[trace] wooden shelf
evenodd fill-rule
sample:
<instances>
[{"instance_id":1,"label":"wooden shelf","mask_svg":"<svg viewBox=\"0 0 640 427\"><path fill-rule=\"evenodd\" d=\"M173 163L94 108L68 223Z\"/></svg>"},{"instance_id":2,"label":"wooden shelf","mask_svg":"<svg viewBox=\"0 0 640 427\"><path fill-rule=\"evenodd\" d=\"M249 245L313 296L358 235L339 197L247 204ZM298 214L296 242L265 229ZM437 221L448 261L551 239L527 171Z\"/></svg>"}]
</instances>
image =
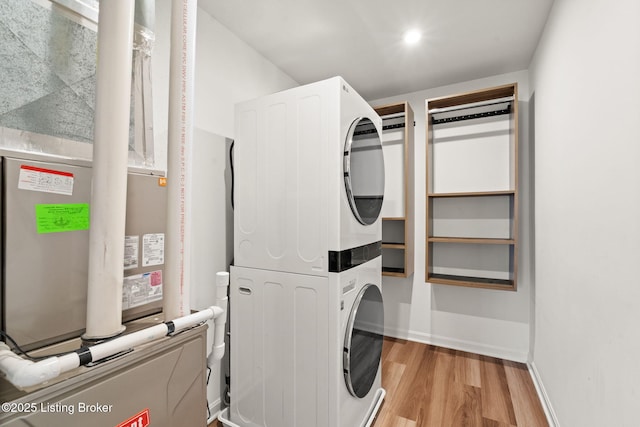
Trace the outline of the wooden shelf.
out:
<instances>
[{"instance_id":1,"label":"wooden shelf","mask_svg":"<svg viewBox=\"0 0 640 427\"><path fill-rule=\"evenodd\" d=\"M398 267L383 267L382 270L383 274L389 276L402 277L406 277L406 274L404 268Z\"/></svg>"},{"instance_id":2,"label":"wooden shelf","mask_svg":"<svg viewBox=\"0 0 640 427\"><path fill-rule=\"evenodd\" d=\"M429 283L449 285L485 288L507 290L515 290L515 284L513 280L497 279L493 278L464 276L440 274L430 274L427 278Z\"/></svg>"},{"instance_id":3,"label":"wooden shelf","mask_svg":"<svg viewBox=\"0 0 640 427\"><path fill-rule=\"evenodd\" d=\"M403 243L387 243L383 242L382 244L382 248L393 249L405 249L406 247L407 246Z\"/></svg>"},{"instance_id":4,"label":"wooden shelf","mask_svg":"<svg viewBox=\"0 0 640 427\"><path fill-rule=\"evenodd\" d=\"M516 95L517 85L515 84L509 84L492 88L473 91L451 96L445 96L428 100L428 109L454 107L469 104L503 98Z\"/></svg>"},{"instance_id":5,"label":"wooden shelf","mask_svg":"<svg viewBox=\"0 0 640 427\"><path fill-rule=\"evenodd\" d=\"M434 198L460 197L478 197L501 196L512 196L516 193L515 190L503 190L499 191L493 191L471 192L465 192L443 193L429 193L427 197Z\"/></svg>"},{"instance_id":6,"label":"wooden shelf","mask_svg":"<svg viewBox=\"0 0 640 427\"><path fill-rule=\"evenodd\" d=\"M516 244L514 239L494 238L479 238L457 237L429 237L427 242L434 243L449 243L472 244L512 245Z\"/></svg>"},{"instance_id":7,"label":"wooden shelf","mask_svg":"<svg viewBox=\"0 0 640 427\"><path fill-rule=\"evenodd\" d=\"M376 113L381 117L395 114L405 113L408 103L398 103L381 106L375 108Z\"/></svg>"},{"instance_id":8,"label":"wooden shelf","mask_svg":"<svg viewBox=\"0 0 640 427\"><path fill-rule=\"evenodd\" d=\"M427 143L426 156L427 173L426 178L426 257L425 282L438 284L506 290L517 290L518 210L518 110L517 83L428 100L426 100Z\"/></svg>"}]
</instances>

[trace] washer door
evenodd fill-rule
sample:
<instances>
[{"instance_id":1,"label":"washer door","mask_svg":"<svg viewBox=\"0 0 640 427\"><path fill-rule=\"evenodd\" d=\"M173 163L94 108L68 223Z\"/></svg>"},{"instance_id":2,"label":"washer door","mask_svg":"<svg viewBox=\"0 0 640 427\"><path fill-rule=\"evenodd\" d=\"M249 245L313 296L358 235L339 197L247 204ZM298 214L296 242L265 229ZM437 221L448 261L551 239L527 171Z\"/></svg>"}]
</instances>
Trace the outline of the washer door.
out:
<instances>
[{"instance_id":1,"label":"washer door","mask_svg":"<svg viewBox=\"0 0 640 427\"><path fill-rule=\"evenodd\" d=\"M368 225L372 224L378 219L382 206L385 182L384 163L381 139L377 129L372 121L367 117L356 119L351 126L348 133L344 151L343 168L346 191L350 206L356 218L361 224Z\"/></svg>"},{"instance_id":2,"label":"washer door","mask_svg":"<svg viewBox=\"0 0 640 427\"><path fill-rule=\"evenodd\" d=\"M382 353L384 322L384 317L382 296L378 287L372 284L367 284L361 290L357 296L351 311L347 327L344 346L343 368L346 385L352 395L359 398L365 397L371 389L379 369Z\"/></svg>"}]
</instances>

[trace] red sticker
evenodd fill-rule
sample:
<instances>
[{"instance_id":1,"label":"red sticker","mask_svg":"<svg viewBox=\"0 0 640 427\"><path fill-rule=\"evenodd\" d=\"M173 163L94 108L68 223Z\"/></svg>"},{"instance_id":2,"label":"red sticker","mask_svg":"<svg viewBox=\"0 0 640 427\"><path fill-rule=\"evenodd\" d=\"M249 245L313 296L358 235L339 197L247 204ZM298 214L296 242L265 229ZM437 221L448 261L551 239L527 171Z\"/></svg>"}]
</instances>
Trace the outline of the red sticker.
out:
<instances>
[{"instance_id":1,"label":"red sticker","mask_svg":"<svg viewBox=\"0 0 640 427\"><path fill-rule=\"evenodd\" d=\"M21 165L21 169L26 170L57 175L65 176L69 177L73 177L73 173L62 171L48 169L27 165Z\"/></svg>"},{"instance_id":2,"label":"red sticker","mask_svg":"<svg viewBox=\"0 0 640 427\"><path fill-rule=\"evenodd\" d=\"M150 284L151 286L155 286L162 285L162 271L153 271L152 273L151 271Z\"/></svg>"},{"instance_id":3,"label":"red sticker","mask_svg":"<svg viewBox=\"0 0 640 427\"><path fill-rule=\"evenodd\" d=\"M114 427L146 427L150 425L149 409L147 408L138 414L123 422Z\"/></svg>"}]
</instances>

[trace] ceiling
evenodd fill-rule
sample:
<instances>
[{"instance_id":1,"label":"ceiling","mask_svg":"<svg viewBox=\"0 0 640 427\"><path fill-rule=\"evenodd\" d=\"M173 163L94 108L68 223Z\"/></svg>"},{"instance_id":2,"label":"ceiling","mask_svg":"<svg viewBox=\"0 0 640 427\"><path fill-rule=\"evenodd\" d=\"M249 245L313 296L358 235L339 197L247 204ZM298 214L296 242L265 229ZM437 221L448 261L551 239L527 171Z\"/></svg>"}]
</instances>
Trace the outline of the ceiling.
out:
<instances>
[{"instance_id":1,"label":"ceiling","mask_svg":"<svg viewBox=\"0 0 640 427\"><path fill-rule=\"evenodd\" d=\"M299 83L305 84L341 74L367 101L499 74L527 69L554 0L269 0L199 0L200 7ZM403 32L416 27L422 34L422 41L412 46L402 43Z\"/></svg>"}]
</instances>

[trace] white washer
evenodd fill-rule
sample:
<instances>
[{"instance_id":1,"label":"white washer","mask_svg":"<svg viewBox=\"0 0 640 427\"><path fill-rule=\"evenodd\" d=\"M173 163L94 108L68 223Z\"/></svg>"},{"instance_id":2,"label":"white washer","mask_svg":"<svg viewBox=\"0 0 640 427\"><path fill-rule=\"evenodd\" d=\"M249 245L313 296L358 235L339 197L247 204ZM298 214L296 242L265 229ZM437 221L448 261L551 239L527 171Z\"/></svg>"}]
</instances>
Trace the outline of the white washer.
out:
<instances>
[{"instance_id":1,"label":"white washer","mask_svg":"<svg viewBox=\"0 0 640 427\"><path fill-rule=\"evenodd\" d=\"M384 317L380 290L381 276L381 257L376 258L341 273L331 273L326 277L235 267L231 268L231 406L221 414L220 419L227 427L357 427L370 426L384 397L384 391L381 387L380 365Z\"/></svg>"},{"instance_id":2,"label":"white washer","mask_svg":"<svg viewBox=\"0 0 640 427\"><path fill-rule=\"evenodd\" d=\"M330 272L339 272L378 256L381 252L381 221L379 217L384 189L384 165L381 141L381 118L340 76L319 82L295 88L236 105L236 136L234 148L234 196L235 204L234 227L234 265L278 271L325 276Z\"/></svg>"},{"instance_id":3,"label":"white washer","mask_svg":"<svg viewBox=\"0 0 640 427\"><path fill-rule=\"evenodd\" d=\"M384 328L384 313L381 284L381 274L382 262L380 256L375 259L344 272L335 275L336 286L341 290L341 327L340 331L342 360L341 365L343 376L340 382L340 409L339 426L368 426L372 424L386 394L381 385L381 363Z\"/></svg>"}]
</instances>

